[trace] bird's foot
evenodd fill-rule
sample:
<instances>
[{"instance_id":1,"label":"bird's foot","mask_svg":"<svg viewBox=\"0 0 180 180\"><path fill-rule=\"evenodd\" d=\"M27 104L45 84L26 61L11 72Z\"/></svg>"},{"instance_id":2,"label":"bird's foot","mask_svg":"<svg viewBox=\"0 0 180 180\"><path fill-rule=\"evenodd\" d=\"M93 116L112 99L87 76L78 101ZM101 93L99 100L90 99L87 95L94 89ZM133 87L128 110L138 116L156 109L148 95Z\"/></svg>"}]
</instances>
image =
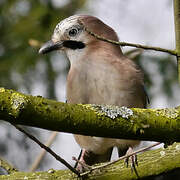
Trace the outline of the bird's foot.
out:
<instances>
[{"instance_id":1,"label":"bird's foot","mask_svg":"<svg viewBox=\"0 0 180 180\"><path fill-rule=\"evenodd\" d=\"M138 166L137 155L135 154L131 156L129 156L129 157L125 159L125 163L128 168L129 163L129 159L130 161L131 171L134 172L135 172L135 174L139 177L138 173L137 172L136 166ZM132 147L129 147L126 153L126 155L132 154L133 152L133 151Z\"/></svg>"},{"instance_id":2,"label":"bird's foot","mask_svg":"<svg viewBox=\"0 0 180 180\"><path fill-rule=\"evenodd\" d=\"M74 160L76 161L75 167L73 168L75 168L81 173L82 173L86 171L91 170L91 166L87 165L84 159L85 155L86 154L87 154L86 150L84 149L82 149L80 154L77 160L74 156L73 159Z\"/></svg>"},{"instance_id":3,"label":"bird's foot","mask_svg":"<svg viewBox=\"0 0 180 180\"><path fill-rule=\"evenodd\" d=\"M84 161L85 160L82 161L81 159L79 162L78 160L78 164L76 168L80 173L82 173L88 171L92 170L91 169L91 166L87 165Z\"/></svg>"}]
</instances>

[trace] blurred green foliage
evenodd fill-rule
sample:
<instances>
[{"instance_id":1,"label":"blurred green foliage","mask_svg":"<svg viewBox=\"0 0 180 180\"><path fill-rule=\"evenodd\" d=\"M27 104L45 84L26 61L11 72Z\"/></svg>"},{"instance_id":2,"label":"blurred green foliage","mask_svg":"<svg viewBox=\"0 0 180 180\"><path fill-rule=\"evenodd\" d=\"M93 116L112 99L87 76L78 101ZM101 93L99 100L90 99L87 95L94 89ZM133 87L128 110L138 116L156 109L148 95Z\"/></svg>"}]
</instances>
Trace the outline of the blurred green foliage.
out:
<instances>
[{"instance_id":1,"label":"blurred green foliage","mask_svg":"<svg viewBox=\"0 0 180 180\"><path fill-rule=\"evenodd\" d=\"M23 86L28 93L30 93L33 78L37 72L35 68L41 57L38 54L38 49L31 47L28 43L30 39L34 39L43 42L50 38L54 28L57 23L64 18L74 14L78 10L84 7L86 0L68 0L63 3L57 7L57 4L53 3L55 1L49 0L1 0L0 3L0 86L8 88L12 88L18 90ZM47 94L47 97L55 98L55 94L53 89L56 75L54 71L50 59L50 55L44 57L46 65L46 77L42 78L46 78L47 88L50 84L51 88Z\"/></svg>"}]
</instances>

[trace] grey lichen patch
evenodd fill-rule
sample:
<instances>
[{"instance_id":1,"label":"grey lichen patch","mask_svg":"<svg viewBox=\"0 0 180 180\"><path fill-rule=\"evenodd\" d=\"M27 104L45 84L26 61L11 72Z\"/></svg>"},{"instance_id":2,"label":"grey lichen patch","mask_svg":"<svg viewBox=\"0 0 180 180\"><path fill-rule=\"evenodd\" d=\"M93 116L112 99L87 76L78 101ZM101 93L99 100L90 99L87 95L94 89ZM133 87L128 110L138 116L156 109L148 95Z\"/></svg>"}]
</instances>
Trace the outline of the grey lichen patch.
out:
<instances>
[{"instance_id":1,"label":"grey lichen patch","mask_svg":"<svg viewBox=\"0 0 180 180\"><path fill-rule=\"evenodd\" d=\"M159 116L164 116L168 118L177 118L179 114L177 109L172 109L168 108L170 109L162 109L156 110L156 115Z\"/></svg>"},{"instance_id":2,"label":"grey lichen patch","mask_svg":"<svg viewBox=\"0 0 180 180\"><path fill-rule=\"evenodd\" d=\"M177 146L176 144L176 148L175 146L176 150L180 151L180 144L178 144Z\"/></svg>"},{"instance_id":3,"label":"grey lichen patch","mask_svg":"<svg viewBox=\"0 0 180 180\"><path fill-rule=\"evenodd\" d=\"M165 156L166 152L165 154L165 151L160 151L160 155L163 156Z\"/></svg>"},{"instance_id":4,"label":"grey lichen patch","mask_svg":"<svg viewBox=\"0 0 180 180\"><path fill-rule=\"evenodd\" d=\"M23 109L24 109L27 103L27 100L25 96L21 94L17 93L13 93L11 97L11 104L12 112L11 110L13 116L17 117L22 110Z\"/></svg>"},{"instance_id":5,"label":"grey lichen patch","mask_svg":"<svg viewBox=\"0 0 180 180\"><path fill-rule=\"evenodd\" d=\"M130 109L124 106L121 107L109 105L96 105L92 104L91 107L92 108L97 111L100 115L105 115L113 119L117 118L118 117L126 118L127 119L131 116L133 115L133 111Z\"/></svg>"}]
</instances>

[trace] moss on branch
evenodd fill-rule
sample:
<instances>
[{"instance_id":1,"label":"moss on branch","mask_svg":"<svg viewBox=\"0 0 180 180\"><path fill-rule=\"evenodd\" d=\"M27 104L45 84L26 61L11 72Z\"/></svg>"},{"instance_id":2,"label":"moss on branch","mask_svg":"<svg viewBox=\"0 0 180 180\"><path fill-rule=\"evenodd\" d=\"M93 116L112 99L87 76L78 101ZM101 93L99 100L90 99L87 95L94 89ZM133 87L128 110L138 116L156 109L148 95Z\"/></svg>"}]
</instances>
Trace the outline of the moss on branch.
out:
<instances>
[{"instance_id":1,"label":"moss on branch","mask_svg":"<svg viewBox=\"0 0 180 180\"><path fill-rule=\"evenodd\" d=\"M4 172L2 173L6 173L10 174L16 172L17 172L17 168L16 170L14 167L4 160L0 158L0 169Z\"/></svg>"},{"instance_id":2,"label":"moss on branch","mask_svg":"<svg viewBox=\"0 0 180 180\"><path fill-rule=\"evenodd\" d=\"M180 143L175 143L172 145L165 149L163 148L158 149L149 151L147 151L138 155L139 164L137 168L137 171L140 178L148 177L153 175L157 175L156 176L165 172L169 172L176 169L180 168ZM100 169L93 171L87 175L85 179L90 180L88 179L104 180L109 179L113 180L126 179L126 180L137 179L137 177L135 173L131 173L131 171L130 167L126 168L123 161L119 161L119 162L105 168ZM66 179L73 180L78 180L77 176L68 170L60 170L56 171L56 170L51 169L46 172L36 172L32 173L18 172L14 172L9 175L4 175L0 176L0 180L4 180L8 178L8 180L21 179L32 179L30 180L37 179L41 179L45 180L48 179L68 180Z\"/></svg>"},{"instance_id":3,"label":"moss on branch","mask_svg":"<svg viewBox=\"0 0 180 180\"><path fill-rule=\"evenodd\" d=\"M135 108L130 109L125 107L108 106L96 105L69 104L47 99L37 96L26 95L12 90L7 90L1 87L0 92L0 119L7 121L11 123L24 125L43 128L45 129L71 133L95 136L106 137L129 139L150 140L165 142L169 142L180 141L180 107L161 109L141 109Z\"/></svg>"}]
</instances>

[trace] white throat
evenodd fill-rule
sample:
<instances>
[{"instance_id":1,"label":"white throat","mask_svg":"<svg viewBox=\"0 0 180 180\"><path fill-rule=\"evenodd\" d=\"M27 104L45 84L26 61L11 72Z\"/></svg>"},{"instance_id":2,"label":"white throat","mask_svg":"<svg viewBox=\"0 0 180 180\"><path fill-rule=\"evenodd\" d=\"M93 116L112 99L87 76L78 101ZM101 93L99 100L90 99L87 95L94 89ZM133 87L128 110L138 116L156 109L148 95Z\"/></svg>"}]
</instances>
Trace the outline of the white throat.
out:
<instances>
[{"instance_id":1,"label":"white throat","mask_svg":"<svg viewBox=\"0 0 180 180\"><path fill-rule=\"evenodd\" d=\"M75 62L76 63L80 60L85 56L85 48L81 49L77 49L75 50L69 49L65 50L67 56L72 66Z\"/></svg>"}]
</instances>

